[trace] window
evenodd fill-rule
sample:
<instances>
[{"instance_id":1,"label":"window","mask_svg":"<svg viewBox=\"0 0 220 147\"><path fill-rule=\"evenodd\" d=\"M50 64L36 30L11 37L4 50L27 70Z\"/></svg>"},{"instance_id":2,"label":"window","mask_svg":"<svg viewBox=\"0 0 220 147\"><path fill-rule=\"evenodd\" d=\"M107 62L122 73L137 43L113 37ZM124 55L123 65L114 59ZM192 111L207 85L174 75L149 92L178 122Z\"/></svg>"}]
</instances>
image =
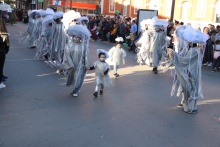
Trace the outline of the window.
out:
<instances>
[{"instance_id":1,"label":"window","mask_svg":"<svg viewBox=\"0 0 220 147\"><path fill-rule=\"evenodd\" d=\"M220 6L220 0L218 0L215 6L215 23L220 23L220 8L219 10Z\"/></svg>"},{"instance_id":2,"label":"window","mask_svg":"<svg viewBox=\"0 0 220 147\"><path fill-rule=\"evenodd\" d=\"M187 20L188 16L189 4L190 3L186 1L182 3L182 9L181 14L182 12L181 16L182 21L183 20Z\"/></svg>"},{"instance_id":3,"label":"window","mask_svg":"<svg viewBox=\"0 0 220 147\"><path fill-rule=\"evenodd\" d=\"M159 0L151 0L149 5L149 9L156 10L160 9L159 8Z\"/></svg>"},{"instance_id":4,"label":"window","mask_svg":"<svg viewBox=\"0 0 220 147\"><path fill-rule=\"evenodd\" d=\"M127 6L124 6L123 11L123 16L127 16Z\"/></svg>"},{"instance_id":5,"label":"window","mask_svg":"<svg viewBox=\"0 0 220 147\"><path fill-rule=\"evenodd\" d=\"M109 12L111 12L115 13L115 0L109 0Z\"/></svg>"},{"instance_id":6,"label":"window","mask_svg":"<svg viewBox=\"0 0 220 147\"><path fill-rule=\"evenodd\" d=\"M94 10L88 10L89 15L90 14L94 14Z\"/></svg>"},{"instance_id":7,"label":"window","mask_svg":"<svg viewBox=\"0 0 220 147\"><path fill-rule=\"evenodd\" d=\"M141 2L137 0L135 2L134 14L137 14L138 11L141 7Z\"/></svg>"},{"instance_id":8,"label":"window","mask_svg":"<svg viewBox=\"0 0 220 147\"><path fill-rule=\"evenodd\" d=\"M197 9L196 14L197 18L204 18L205 17L206 7L206 0L198 0L197 7Z\"/></svg>"},{"instance_id":9,"label":"window","mask_svg":"<svg viewBox=\"0 0 220 147\"><path fill-rule=\"evenodd\" d=\"M166 0L165 7L165 14L164 12L165 16L170 16L171 12L172 2L172 0Z\"/></svg>"}]
</instances>

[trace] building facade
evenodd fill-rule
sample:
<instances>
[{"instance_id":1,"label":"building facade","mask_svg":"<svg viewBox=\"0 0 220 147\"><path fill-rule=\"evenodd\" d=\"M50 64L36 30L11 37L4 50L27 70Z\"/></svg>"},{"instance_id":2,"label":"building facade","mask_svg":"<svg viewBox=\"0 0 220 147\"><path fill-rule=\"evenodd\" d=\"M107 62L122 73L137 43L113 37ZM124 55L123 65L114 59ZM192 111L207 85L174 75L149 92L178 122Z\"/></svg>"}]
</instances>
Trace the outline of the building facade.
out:
<instances>
[{"instance_id":1,"label":"building facade","mask_svg":"<svg viewBox=\"0 0 220 147\"><path fill-rule=\"evenodd\" d=\"M175 20L179 20L188 23L186 22L193 23L213 23L217 24L220 23L220 0L175 0L174 18ZM101 14L106 15L111 15L113 16L115 14L116 10L120 12L122 16L126 16L137 17L137 13L138 9L147 9L158 10L158 14L163 17L169 19L171 14L172 0L102 0L101 4L102 4L103 13Z\"/></svg>"},{"instance_id":2,"label":"building facade","mask_svg":"<svg viewBox=\"0 0 220 147\"><path fill-rule=\"evenodd\" d=\"M71 9L76 11L83 15L94 14L97 7L99 6L100 0L50 0L49 5L53 7L56 7L57 9L57 10L65 12Z\"/></svg>"}]
</instances>

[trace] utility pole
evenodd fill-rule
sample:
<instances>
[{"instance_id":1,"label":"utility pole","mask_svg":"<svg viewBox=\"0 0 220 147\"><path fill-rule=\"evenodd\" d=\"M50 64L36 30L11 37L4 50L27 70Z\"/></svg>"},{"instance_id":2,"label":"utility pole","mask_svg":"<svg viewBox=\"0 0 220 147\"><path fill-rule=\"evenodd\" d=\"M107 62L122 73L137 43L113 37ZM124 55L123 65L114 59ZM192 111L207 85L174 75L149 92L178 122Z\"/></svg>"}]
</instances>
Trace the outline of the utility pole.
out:
<instances>
[{"instance_id":1,"label":"utility pole","mask_svg":"<svg viewBox=\"0 0 220 147\"><path fill-rule=\"evenodd\" d=\"M72 10L72 0L70 0L70 10Z\"/></svg>"},{"instance_id":2,"label":"utility pole","mask_svg":"<svg viewBox=\"0 0 220 147\"><path fill-rule=\"evenodd\" d=\"M174 16L175 4L175 0L172 0L172 4L171 11L170 21L173 22Z\"/></svg>"}]
</instances>

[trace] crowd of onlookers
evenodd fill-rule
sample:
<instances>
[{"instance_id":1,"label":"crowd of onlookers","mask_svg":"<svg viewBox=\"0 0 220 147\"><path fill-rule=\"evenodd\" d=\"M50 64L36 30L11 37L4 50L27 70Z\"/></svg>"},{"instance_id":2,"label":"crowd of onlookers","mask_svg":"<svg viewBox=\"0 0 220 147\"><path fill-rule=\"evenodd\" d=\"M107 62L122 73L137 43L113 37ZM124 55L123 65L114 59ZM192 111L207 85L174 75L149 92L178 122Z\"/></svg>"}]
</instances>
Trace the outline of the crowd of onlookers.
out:
<instances>
[{"instance_id":1,"label":"crowd of onlookers","mask_svg":"<svg viewBox=\"0 0 220 147\"><path fill-rule=\"evenodd\" d=\"M109 17L111 16L106 17L102 16L90 16L89 18L89 22L88 27L91 32L92 36L92 39L97 40L97 39L101 39L101 41L106 41L114 43L115 42L115 38L120 37L122 37L124 40L128 45L130 44L129 40L126 40L126 36L127 38L131 38L127 36L129 36L132 34L130 33L135 34L137 33L137 29L136 20L132 20L130 17L124 18L119 15L115 15L115 17ZM132 28L132 25L134 25L134 32L131 32ZM135 26L136 24L136 28Z\"/></svg>"},{"instance_id":2,"label":"crowd of onlookers","mask_svg":"<svg viewBox=\"0 0 220 147\"><path fill-rule=\"evenodd\" d=\"M132 25L136 25L137 27L136 20L132 19L129 17L125 18L119 15L114 14L116 15L114 17L94 16L90 16L89 18L89 22L88 27L91 32L92 36L92 39L97 40L97 39L101 39L101 41L106 41L114 43L116 37L123 37L126 43L130 46L134 40L135 36L138 37L137 30L133 31ZM207 42L204 54L203 63L204 66L211 67L212 71L219 71L220 61L220 25L215 26L211 24L207 25L209 26L203 28L203 29L198 25L197 24L196 29L198 29L204 33L208 34L210 37L207 41ZM171 37L171 42L169 48L173 48L174 40L174 32L177 27L184 24L184 22L180 22L175 20L174 22L168 22L167 32L167 36ZM191 25L192 24L188 23L184 25ZM131 34L134 34L133 39ZM125 38L130 38L128 39Z\"/></svg>"}]
</instances>

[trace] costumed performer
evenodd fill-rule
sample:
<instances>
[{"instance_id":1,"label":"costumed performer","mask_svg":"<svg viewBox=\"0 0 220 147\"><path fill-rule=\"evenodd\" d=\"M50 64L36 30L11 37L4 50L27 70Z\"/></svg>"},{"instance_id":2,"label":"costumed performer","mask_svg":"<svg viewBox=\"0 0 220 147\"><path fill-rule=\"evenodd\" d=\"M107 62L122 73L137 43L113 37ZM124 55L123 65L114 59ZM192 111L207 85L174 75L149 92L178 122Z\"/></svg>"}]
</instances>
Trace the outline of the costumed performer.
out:
<instances>
[{"instance_id":1,"label":"costumed performer","mask_svg":"<svg viewBox=\"0 0 220 147\"><path fill-rule=\"evenodd\" d=\"M107 60L107 62L111 65L113 65L114 69L114 76L117 77L119 76L118 71L118 69L119 65L124 64L125 64L126 53L124 49L122 48L122 44L124 41L122 37L118 37L114 40L116 41L116 46L112 47L109 51L109 53L108 51L110 57Z\"/></svg>"},{"instance_id":2,"label":"costumed performer","mask_svg":"<svg viewBox=\"0 0 220 147\"><path fill-rule=\"evenodd\" d=\"M74 97L78 96L78 93L81 88L83 84L86 73L86 67L90 67L90 63L89 52L88 43L91 35L89 30L85 27L81 25L75 25L69 27L66 32L68 35L68 42L65 49L65 54L66 58L65 63L65 69L67 69L67 81L66 86L68 86L73 85L73 89L72 93Z\"/></svg>"},{"instance_id":3,"label":"costumed performer","mask_svg":"<svg viewBox=\"0 0 220 147\"><path fill-rule=\"evenodd\" d=\"M201 68L204 51L205 44L209 37L207 34L205 34L198 30L194 30L192 27L188 27L182 31L183 36L179 36L188 42L189 42L189 48L185 55L181 55L174 51L170 49L169 48L168 52L172 58L172 62L175 67L175 73L174 80L171 93L172 97L176 92L179 97L181 93L182 95L182 99L181 104L177 106L179 107L183 107L184 112L191 114L192 113L196 113L198 112L197 103L197 99L199 98L203 98L201 78Z\"/></svg>"},{"instance_id":4,"label":"costumed performer","mask_svg":"<svg viewBox=\"0 0 220 147\"><path fill-rule=\"evenodd\" d=\"M94 62L92 67L88 67L85 69L90 70L94 70L95 68L95 78L96 82L95 93L93 94L96 98L98 95L98 91L99 93L99 95L103 95L104 86L108 86L112 84L111 78L110 77L108 73L109 73L110 67L108 63L104 61L107 59L105 58L109 58L108 52L102 49L98 49L97 51L99 60ZM100 88L100 92L99 90Z\"/></svg>"}]
</instances>

